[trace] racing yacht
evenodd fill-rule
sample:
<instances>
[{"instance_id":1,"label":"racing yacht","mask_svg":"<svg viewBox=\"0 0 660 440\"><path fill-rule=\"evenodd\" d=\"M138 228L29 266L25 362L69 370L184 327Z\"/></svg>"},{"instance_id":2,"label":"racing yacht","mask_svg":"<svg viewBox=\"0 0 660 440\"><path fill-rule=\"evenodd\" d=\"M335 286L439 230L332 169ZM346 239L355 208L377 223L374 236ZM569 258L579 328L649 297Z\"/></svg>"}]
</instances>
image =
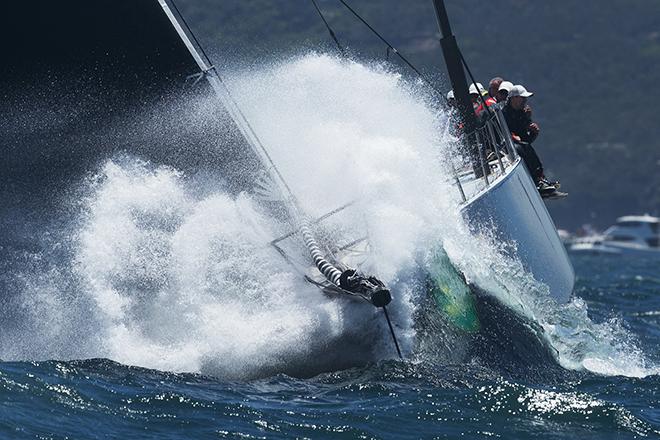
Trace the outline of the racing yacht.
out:
<instances>
[{"instance_id":1,"label":"racing yacht","mask_svg":"<svg viewBox=\"0 0 660 440\"><path fill-rule=\"evenodd\" d=\"M326 219L345 211L345 207L328 206L328 213L319 218L311 218L298 201L269 152L224 81L219 68L211 62L172 0L152 0L128 1L101 0L93 3L73 0L65 5L45 1L34 15L29 5L16 2L11 6L20 10L16 17L34 17L34 27L24 26L20 20L14 20L9 30L22 45L13 50L17 62L6 65L21 84L30 74L41 82L78 85L72 78L92 78L111 92L117 103L111 106L97 104L94 93L80 94L81 99L91 96L92 105L82 111L91 131L101 122L113 119L118 108L135 109L153 103L167 102L172 93L185 87L188 93L214 94L228 121L232 121L230 134L237 138L235 154L225 154L220 162L232 170L238 155L250 157L255 169L245 179L255 183L253 190L265 201L274 203L289 227L284 235L271 241L271 245L300 272L301 276L324 292L369 303L385 316L400 355L386 308L392 300L389 288L373 273L364 273L359 260L350 258L368 248L367 235L342 234L341 240L328 239ZM434 0L442 35L442 48L466 134L460 148L472 161L467 168L459 169L453 177L462 201L460 208L470 226L477 230L487 228L501 241L516 244L509 248L535 278L548 286L549 295L558 302L568 302L573 289L574 273L551 218L525 166L513 147L510 134L500 111L493 108L486 122L477 125L469 98L463 60L451 30L443 1ZM432 293L441 309L464 329L476 329L468 286L440 248L436 260L428 270ZM37 68L22 54L38 50L42 55ZM85 167L71 155L72 166ZM36 36L34 29L50 37L46 39ZM80 148L88 147L82 138Z\"/></svg>"},{"instance_id":2,"label":"racing yacht","mask_svg":"<svg viewBox=\"0 0 660 440\"><path fill-rule=\"evenodd\" d=\"M452 87L465 128L464 143L467 150L463 155L471 157L472 166L455 175L455 186L461 197L461 210L469 225L476 231L486 228L491 231L499 241L516 244L507 251L520 261L525 269L548 287L550 296L560 304L569 300L573 291L575 278L574 271L565 248L560 239L555 225L526 166L515 150L510 133L499 106L485 107L490 114L484 123L478 124L470 99L465 71L470 75L472 83L476 83L459 49L451 28L443 0L433 0L434 6L442 34L441 45Z\"/></svg>"}]
</instances>

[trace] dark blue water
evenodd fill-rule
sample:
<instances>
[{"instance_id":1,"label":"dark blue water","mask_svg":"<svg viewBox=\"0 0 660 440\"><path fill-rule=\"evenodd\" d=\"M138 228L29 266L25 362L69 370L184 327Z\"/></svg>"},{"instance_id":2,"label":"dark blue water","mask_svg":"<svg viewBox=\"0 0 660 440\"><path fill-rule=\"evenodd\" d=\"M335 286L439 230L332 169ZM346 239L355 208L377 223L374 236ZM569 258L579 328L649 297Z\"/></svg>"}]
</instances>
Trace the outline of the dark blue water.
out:
<instances>
[{"instance_id":1,"label":"dark blue water","mask_svg":"<svg viewBox=\"0 0 660 440\"><path fill-rule=\"evenodd\" d=\"M591 319L598 324L615 319L629 334L645 359L645 370L636 377L596 374L583 369L564 369L551 359L545 364L519 356L486 361L476 354L459 365L426 359L402 361L391 360L352 369L321 374L304 380L280 374L256 380L230 381L197 374L178 374L127 366L105 359L0 363L0 438L371 438L506 438L591 439L660 438L659 378L657 370L660 341L660 269L657 262L599 257L573 258L578 279L575 294L586 301Z\"/></svg>"}]
</instances>

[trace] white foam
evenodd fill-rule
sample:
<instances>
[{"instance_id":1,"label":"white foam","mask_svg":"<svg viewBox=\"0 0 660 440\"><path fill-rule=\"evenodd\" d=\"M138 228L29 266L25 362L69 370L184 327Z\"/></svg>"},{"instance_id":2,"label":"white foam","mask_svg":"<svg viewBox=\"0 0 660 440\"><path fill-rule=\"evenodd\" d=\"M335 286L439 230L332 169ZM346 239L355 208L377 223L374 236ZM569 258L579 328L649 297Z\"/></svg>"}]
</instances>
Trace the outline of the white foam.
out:
<instances>
[{"instance_id":1,"label":"white foam","mask_svg":"<svg viewBox=\"0 0 660 440\"><path fill-rule=\"evenodd\" d=\"M547 296L547 286L535 280L531 274L525 271L518 260L507 255L491 236L485 234L471 237L460 249L454 249L452 240L445 241L448 253L452 260L466 275L470 281L478 285L511 309L535 323L542 329L540 340L550 346L559 364L565 368L576 370L588 370L598 374L642 377L660 374L660 368L649 364L634 335L625 329L619 321L614 319L600 323L593 322L589 317L587 304L580 297L573 297L567 304L557 304Z\"/></svg>"},{"instance_id":2,"label":"white foam","mask_svg":"<svg viewBox=\"0 0 660 440\"><path fill-rule=\"evenodd\" d=\"M274 237L269 219L259 212L247 195L233 199L221 192L197 200L185 190L181 176L173 170L161 167L155 169L136 160L128 168L109 161L102 171L101 183L91 199L91 214L86 227L81 234L78 268L101 312L104 345L101 354L124 363L177 371L203 371L205 365L212 363L210 372L232 377L242 377L271 369L286 370L285 360L301 352L307 354L322 341L323 345L344 333L343 311L340 303L327 301L316 289L301 280L267 243ZM370 332L357 321L352 331ZM364 324L374 312L368 308Z\"/></svg>"},{"instance_id":3,"label":"white foam","mask_svg":"<svg viewBox=\"0 0 660 440\"><path fill-rule=\"evenodd\" d=\"M416 253L429 251L441 241L452 261L475 283L515 311L540 325L543 330L542 340L553 347L561 366L572 369L589 369L597 373L634 376L657 374L658 369L648 366L632 335L614 322L595 324L588 318L586 304L577 297L564 306L547 299L547 287L533 278L515 258L510 258L503 248L516 246L511 243L499 243L486 231L476 237L468 231L458 211L457 192L443 176L450 176L443 160L452 147L438 136L447 118L425 105L423 100L395 74L349 61L341 61L324 55L312 55L240 78L233 84L242 105L268 144L274 148L277 162L298 186L306 205L322 210L325 191L332 186L336 197L348 192L359 195L370 202L362 207L370 221L380 273L389 279L411 262ZM316 179L325 184L308 186Z\"/></svg>"},{"instance_id":4,"label":"white foam","mask_svg":"<svg viewBox=\"0 0 660 440\"><path fill-rule=\"evenodd\" d=\"M201 371L208 367L216 374L236 376L271 370L289 371L327 357L339 365L391 357L395 354L381 315L371 307L330 300L304 281L267 243L279 234L278 224L265 215L246 194L232 199L221 190L196 192L176 170L151 166L134 159L107 162L89 200L89 218L80 236L79 268L101 310L105 324L105 355L122 362L172 370ZM447 200L452 200L441 185L419 185L419 180L443 181L437 143L439 116L417 99L396 74L314 54L237 80L233 85L241 105L305 208L315 215L356 199L358 215L344 216L342 227L350 232L366 223L375 254L372 269L387 282L396 279L402 269L413 264L421 242L437 235L438 214ZM411 295L404 282L393 313L404 348L412 345ZM325 352L338 340L342 344L335 354Z\"/></svg>"},{"instance_id":5,"label":"white foam","mask_svg":"<svg viewBox=\"0 0 660 440\"><path fill-rule=\"evenodd\" d=\"M105 356L125 363L176 371L201 371L235 378L275 372L298 372L313 364L316 369L331 369L394 356L390 340L381 315L372 307L328 299L303 280L267 243L281 232L281 226L260 209L248 195L229 197L220 187L200 189L174 169L147 164L133 157L107 162L90 185L85 217L75 243L76 273L95 308L61 316L77 323L93 321L96 335L81 335L84 357ZM396 73L323 55L313 54L255 71L240 73L228 81L237 99L306 210L316 216L352 200L358 200L351 214L338 221L346 232L368 229L374 257L369 267L385 281L399 285L391 311L405 350L413 348L415 332L412 320L416 293L401 277L419 258L442 244L455 265L472 281L545 329L542 338L557 349L559 362L567 368L585 368L604 374L646 375L657 371L644 366L644 357L624 330L612 323L594 324L588 318L585 305L577 299L563 307L544 300L544 288L503 252L488 235L472 236L464 225L458 207L458 192L452 187L442 158L450 149L439 136L447 117L434 109ZM38 348L18 355L39 358L44 355ZM53 309L67 308L62 302L51 302ZM74 352L61 347L60 357ZM12 353L2 352L0 357L12 358Z\"/></svg>"}]
</instances>

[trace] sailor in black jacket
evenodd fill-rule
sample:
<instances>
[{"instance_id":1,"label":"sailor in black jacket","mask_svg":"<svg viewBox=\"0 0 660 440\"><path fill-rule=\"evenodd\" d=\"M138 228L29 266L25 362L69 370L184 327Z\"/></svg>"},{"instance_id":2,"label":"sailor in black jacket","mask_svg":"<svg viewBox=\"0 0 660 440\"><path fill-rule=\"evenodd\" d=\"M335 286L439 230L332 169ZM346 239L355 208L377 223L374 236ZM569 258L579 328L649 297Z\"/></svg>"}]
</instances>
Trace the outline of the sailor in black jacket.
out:
<instances>
[{"instance_id":1,"label":"sailor in black jacket","mask_svg":"<svg viewBox=\"0 0 660 440\"><path fill-rule=\"evenodd\" d=\"M534 94L528 91L521 85L515 85L509 92L507 101L502 111L507 124L510 131L517 151L526 165L542 196L546 197L565 196L565 193L559 193L557 190L557 184L550 183L545 178L542 164L532 145L538 136L540 130L539 125L532 121L531 113L531 109L527 104L527 99Z\"/></svg>"},{"instance_id":2,"label":"sailor in black jacket","mask_svg":"<svg viewBox=\"0 0 660 440\"><path fill-rule=\"evenodd\" d=\"M510 90L507 102L503 109L503 114L517 150L527 166L532 177L537 184L544 177L542 164L531 144L538 136L539 130L537 124L533 123L531 116L531 109L527 104L527 99L534 94L528 91L521 85L516 85Z\"/></svg>"}]
</instances>

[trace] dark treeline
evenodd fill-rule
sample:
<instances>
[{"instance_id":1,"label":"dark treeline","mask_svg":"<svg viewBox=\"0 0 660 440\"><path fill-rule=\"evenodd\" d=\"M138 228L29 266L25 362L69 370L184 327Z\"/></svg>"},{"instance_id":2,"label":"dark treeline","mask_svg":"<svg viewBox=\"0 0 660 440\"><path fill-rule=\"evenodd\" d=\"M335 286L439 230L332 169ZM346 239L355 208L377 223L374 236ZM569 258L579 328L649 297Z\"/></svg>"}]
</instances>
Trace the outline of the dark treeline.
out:
<instances>
[{"instance_id":1,"label":"dark treeline","mask_svg":"<svg viewBox=\"0 0 660 440\"><path fill-rule=\"evenodd\" d=\"M599 0L541 2L529 0L448 0L447 5L459 43L478 80L485 83L493 76L500 75L537 93L530 102L543 131L536 144L551 177L560 178L564 189L571 194L568 199L551 203L550 207L559 227L574 228L587 221L605 227L618 215L647 212L656 214L660 208L660 127L655 107L660 95L660 3L648 0ZM332 43L310 0L272 2L265 0L244 1L240 0L179 0L179 4L192 26L220 64L256 63L308 49L333 50ZM351 0L350 4L444 89L446 81L437 39L438 35L431 1ZM320 5L341 41L361 57L385 60L386 48L336 0L320 0Z\"/></svg>"}]
</instances>

